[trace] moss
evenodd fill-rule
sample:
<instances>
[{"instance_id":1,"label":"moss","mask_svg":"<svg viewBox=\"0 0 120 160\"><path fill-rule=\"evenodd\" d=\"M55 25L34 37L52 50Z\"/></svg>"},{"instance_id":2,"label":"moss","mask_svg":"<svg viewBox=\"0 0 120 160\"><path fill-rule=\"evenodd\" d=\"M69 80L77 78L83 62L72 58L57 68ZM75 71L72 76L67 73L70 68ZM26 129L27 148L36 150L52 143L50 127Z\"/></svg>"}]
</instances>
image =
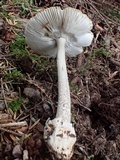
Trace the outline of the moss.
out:
<instances>
[{"instance_id":1,"label":"moss","mask_svg":"<svg viewBox=\"0 0 120 160\"><path fill-rule=\"evenodd\" d=\"M25 43L26 45L25 38L23 37L16 37L16 39L12 41L12 43L10 45L10 49L16 57L17 58L23 58L25 56L29 57L27 56L29 56L27 51L25 49Z\"/></svg>"},{"instance_id":2,"label":"moss","mask_svg":"<svg viewBox=\"0 0 120 160\"><path fill-rule=\"evenodd\" d=\"M13 100L8 104L8 108L10 108L13 112L17 112L21 107L21 106L24 102L25 101L21 98L18 98Z\"/></svg>"},{"instance_id":3,"label":"moss","mask_svg":"<svg viewBox=\"0 0 120 160\"><path fill-rule=\"evenodd\" d=\"M95 58L95 57L99 56L103 56L107 57L111 54L106 50L107 49L102 48L94 50L91 54L91 57Z\"/></svg>"},{"instance_id":4,"label":"moss","mask_svg":"<svg viewBox=\"0 0 120 160\"><path fill-rule=\"evenodd\" d=\"M12 72L7 74L4 78L5 81L9 81L20 82L22 80L23 76L24 75L20 72L22 71L19 71L16 69L15 68Z\"/></svg>"},{"instance_id":5,"label":"moss","mask_svg":"<svg viewBox=\"0 0 120 160\"><path fill-rule=\"evenodd\" d=\"M111 14L113 19L117 21L120 21L120 9L118 9L114 8L110 10L110 14Z\"/></svg>"},{"instance_id":6,"label":"moss","mask_svg":"<svg viewBox=\"0 0 120 160\"><path fill-rule=\"evenodd\" d=\"M79 88L77 84L75 84L71 83L70 86L75 93L77 93L79 90Z\"/></svg>"}]
</instances>

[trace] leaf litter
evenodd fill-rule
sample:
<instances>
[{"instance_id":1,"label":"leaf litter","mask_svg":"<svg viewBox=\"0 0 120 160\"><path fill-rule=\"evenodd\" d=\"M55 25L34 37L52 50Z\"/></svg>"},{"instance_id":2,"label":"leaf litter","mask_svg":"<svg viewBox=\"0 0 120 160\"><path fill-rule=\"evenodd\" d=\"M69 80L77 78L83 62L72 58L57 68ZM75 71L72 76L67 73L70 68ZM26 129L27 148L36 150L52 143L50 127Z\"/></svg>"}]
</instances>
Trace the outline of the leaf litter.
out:
<instances>
[{"instance_id":1,"label":"leaf litter","mask_svg":"<svg viewBox=\"0 0 120 160\"><path fill-rule=\"evenodd\" d=\"M67 58L67 66L71 91L72 105L72 120L75 126L77 135L77 142L75 146L74 154L71 160L119 160L120 158L120 46L120 9L120 0L114 1L112 0L108 1L96 0L98 1L88 0L79 1L69 0L53 1L55 0L27 1L22 0L18 1L13 0L1 2L0 11L0 85L0 129L1 135L0 160L4 159L13 160L13 159L24 160L30 159L37 160L52 160L52 156L49 152L43 139L43 130L45 122L49 117L54 118L56 112L57 100L57 73L55 60L42 56L35 55L27 46L24 39L24 27L28 19L41 9L57 5L63 8L68 6L79 9L86 14L92 19L94 26L93 30L94 36L94 40L91 46L85 49L83 54L82 54L76 58Z\"/></svg>"}]
</instances>

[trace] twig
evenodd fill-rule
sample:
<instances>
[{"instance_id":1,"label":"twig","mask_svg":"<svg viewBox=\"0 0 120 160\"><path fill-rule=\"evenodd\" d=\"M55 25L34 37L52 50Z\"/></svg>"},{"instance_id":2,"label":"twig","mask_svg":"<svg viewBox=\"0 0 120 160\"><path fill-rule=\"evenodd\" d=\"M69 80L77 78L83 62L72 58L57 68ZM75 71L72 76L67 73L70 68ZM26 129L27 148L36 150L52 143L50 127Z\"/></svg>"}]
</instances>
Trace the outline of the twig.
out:
<instances>
[{"instance_id":1,"label":"twig","mask_svg":"<svg viewBox=\"0 0 120 160\"><path fill-rule=\"evenodd\" d=\"M105 21L105 22L108 26L109 28L109 25L103 16L92 3L93 2L89 2L89 3L94 10L99 16L101 19Z\"/></svg>"},{"instance_id":2,"label":"twig","mask_svg":"<svg viewBox=\"0 0 120 160\"><path fill-rule=\"evenodd\" d=\"M110 58L109 59L111 62L119 67L120 67L120 62L113 60L115 59Z\"/></svg>"},{"instance_id":3,"label":"twig","mask_svg":"<svg viewBox=\"0 0 120 160\"><path fill-rule=\"evenodd\" d=\"M110 37L111 42L115 45L114 46L120 50L120 47L116 41L113 37Z\"/></svg>"},{"instance_id":4,"label":"twig","mask_svg":"<svg viewBox=\"0 0 120 160\"><path fill-rule=\"evenodd\" d=\"M104 21L109 28L110 28L110 26L108 22L107 21L107 20L116 24L118 24L118 23L111 19L102 12L102 13L98 11L98 10L93 3L95 2L91 0L89 0L88 3L88 4L92 5L91 6L98 15L103 22L104 19ZM90 2L89 3L89 1L90 1Z\"/></svg>"},{"instance_id":5,"label":"twig","mask_svg":"<svg viewBox=\"0 0 120 160\"><path fill-rule=\"evenodd\" d=\"M19 114L19 116L15 120L17 120L18 121L19 120L19 121L24 119L31 115L28 114L27 113L30 113L31 111L39 107L43 102L42 100L40 103L37 104L33 107L24 111L24 112L22 112L21 114ZM22 115L25 115L24 117L20 118ZM26 114L27 114L27 115Z\"/></svg>"},{"instance_id":6,"label":"twig","mask_svg":"<svg viewBox=\"0 0 120 160\"><path fill-rule=\"evenodd\" d=\"M8 105L7 106L6 96L5 98L5 93L3 85L3 81L1 77L0 82L1 80L1 92L5 103L6 109Z\"/></svg>"},{"instance_id":7,"label":"twig","mask_svg":"<svg viewBox=\"0 0 120 160\"><path fill-rule=\"evenodd\" d=\"M33 128L39 123L40 119L38 119L33 125L29 127L29 131L30 130Z\"/></svg>"},{"instance_id":8,"label":"twig","mask_svg":"<svg viewBox=\"0 0 120 160\"><path fill-rule=\"evenodd\" d=\"M23 117L20 116L24 114L22 113L24 113L26 112L22 112L21 114L18 115L18 118L17 116L15 120L16 122L19 118L19 121L22 121L28 118L29 116L29 114L28 114ZM21 118L20 119L20 117L21 117Z\"/></svg>"},{"instance_id":9,"label":"twig","mask_svg":"<svg viewBox=\"0 0 120 160\"><path fill-rule=\"evenodd\" d=\"M17 133L11 130L10 130L0 127L0 130L4 132L7 132L13 134L17 136L22 136L24 134Z\"/></svg>"},{"instance_id":10,"label":"twig","mask_svg":"<svg viewBox=\"0 0 120 160\"><path fill-rule=\"evenodd\" d=\"M0 124L0 127L18 127L27 126L27 122L25 121L21 122L16 122L10 123Z\"/></svg>"},{"instance_id":11,"label":"twig","mask_svg":"<svg viewBox=\"0 0 120 160\"><path fill-rule=\"evenodd\" d=\"M0 123L8 123L12 122L12 116L9 114L4 113L0 113Z\"/></svg>"},{"instance_id":12,"label":"twig","mask_svg":"<svg viewBox=\"0 0 120 160\"><path fill-rule=\"evenodd\" d=\"M98 31L94 40L94 43L95 45L100 34L100 31Z\"/></svg>"},{"instance_id":13,"label":"twig","mask_svg":"<svg viewBox=\"0 0 120 160\"><path fill-rule=\"evenodd\" d=\"M91 112L91 109L82 104L79 98L80 97L78 97L75 95L71 93L71 94L74 98L78 100L80 106L82 106L82 107L90 112Z\"/></svg>"},{"instance_id":14,"label":"twig","mask_svg":"<svg viewBox=\"0 0 120 160\"><path fill-rule=\"evenodd\" d=\"M95 25L96 30L98 30L102 32L105 30L98 24Z\"/></svg>"}]
</instances>

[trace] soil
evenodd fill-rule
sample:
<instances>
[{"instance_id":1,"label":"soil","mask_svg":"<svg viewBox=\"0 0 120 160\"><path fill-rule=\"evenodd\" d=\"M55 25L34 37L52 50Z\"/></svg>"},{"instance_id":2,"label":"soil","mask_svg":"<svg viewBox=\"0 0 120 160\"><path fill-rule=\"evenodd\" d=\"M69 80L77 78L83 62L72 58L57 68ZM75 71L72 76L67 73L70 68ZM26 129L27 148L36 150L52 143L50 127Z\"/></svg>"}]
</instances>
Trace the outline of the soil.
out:
<instances>
[{"instance_id":1,"label":"soil","mask_svg":"<svg viewBox=\"0 0 120 160\"><path fill-rule=\"evenodd\" d=\"M15 51L11 46L15 41L16 37L20 36L24 38L24 28L26 20L36 14L36 10L58 5L63 8L68 6L82 10L85 13L92 19L94 27L93 26L94 39L92 45L89 47L84 49L84 53L75 58L67 58L67 67L71 92L72 108L72 121L75 127L77 137L77 141L74 148L74 153L71 160L120 160L120 1L116 0L104 1L100 0L94 1L77 1L71 0L51 1L47 0L35 1L31 4L27 0L26 2L22 1L25 6L21 6L21 1L15 2L17 1L2 1L0 8L0 78L1 85L0 102L0 142L0 160L28 160L50 160L54 159L52 154L49 151L43 139L43 132L45 123L48 118L54 119L56 113L57 99L58 95L56 59L49 59L44 56L36 57L32 50L24 43L22 53L23 50L27 52L28 56L19 55L19 50ZM5 125L11 123L16 122L16 126L10 126L6 127ZM26 125L17 126L19 122L26 122ZM19 17L20 24L16 23ZM11 15L15 17L12 20L10 17ZM14 74L11 74L13 70L15 70ZM17 51L17 55L13 53ZM29 57L34 54L34 57ZM17 108L10 108L14 106Z\"/></svg>"}]
</instances>

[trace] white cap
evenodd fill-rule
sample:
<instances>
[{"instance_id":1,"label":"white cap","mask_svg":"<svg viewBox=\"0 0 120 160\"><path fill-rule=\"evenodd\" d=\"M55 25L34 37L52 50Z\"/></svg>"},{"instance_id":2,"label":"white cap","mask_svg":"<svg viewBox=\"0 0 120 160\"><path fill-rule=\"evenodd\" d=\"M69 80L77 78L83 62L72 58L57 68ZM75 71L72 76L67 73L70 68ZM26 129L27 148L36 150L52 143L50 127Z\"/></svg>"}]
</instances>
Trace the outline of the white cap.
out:
<instances>
[{"instance_id":1,"label":"white cap","mask_svg":"<svg viewBox=\"0 0 120 160\"><path fill-rule=\"evenodd\" d=\"M63 10L59 7L52 7L44 10L36 14L36 16L31 18L28 22L25 29L25 34L26 40L28 44L36 53L40 54L44 53L50 56L51 57L55 57L57 54L57 46L56 39L62 37L66 39L65 51L67 56L73 57L79 54L83 51L83 47L88 46L91 44L93 37L93 33L91 32L92 26L93 28L92 22L87 16L80 11L76 9L68 7Z\"/></svg>"}]
</instances>

